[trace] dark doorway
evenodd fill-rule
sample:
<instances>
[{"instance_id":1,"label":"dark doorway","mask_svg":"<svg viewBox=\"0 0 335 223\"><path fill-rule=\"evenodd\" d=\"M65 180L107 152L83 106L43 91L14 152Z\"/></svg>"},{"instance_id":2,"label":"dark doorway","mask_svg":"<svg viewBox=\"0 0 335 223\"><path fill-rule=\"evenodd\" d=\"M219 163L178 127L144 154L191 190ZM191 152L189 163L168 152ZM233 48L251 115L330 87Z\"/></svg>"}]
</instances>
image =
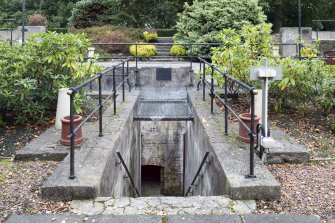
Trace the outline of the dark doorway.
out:
<instances>
[{"instance_id":1,"label":"dark doorway","mask_svg":"<svg viewBox=\"0 0 335 223\"><path fill-rule=\"evenodd\" d=\"M149 165L145 165L141 167L141 195L144 196L162 196L161 191L161 174L162 168L159 166Z\"/></svg>"}]
</instances>

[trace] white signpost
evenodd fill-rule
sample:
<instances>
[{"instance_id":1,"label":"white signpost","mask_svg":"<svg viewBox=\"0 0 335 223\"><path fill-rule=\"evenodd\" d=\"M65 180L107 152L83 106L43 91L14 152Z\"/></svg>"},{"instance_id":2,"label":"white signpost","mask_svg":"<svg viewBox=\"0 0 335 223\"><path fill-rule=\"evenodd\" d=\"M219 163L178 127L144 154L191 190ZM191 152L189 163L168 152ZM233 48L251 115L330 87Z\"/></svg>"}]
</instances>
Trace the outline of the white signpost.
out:
<instances>
[{"instance_id":1,"label":"white signpost","mask_svg":"<svg viewBox=\"0 0 335 223\"><path fill-rule=\"evenodd\" d=\"M268 67L268 60L264 58L263 63L264 67L250 67L250 80L262 80L262 106L261 127L259 132L257 133L258 135L257 148L259 146L263 162L267 161L266 160L266 154L269 149L275 145L275 141L271 137L268 125L268 92L269 88L268 86L270 80L282 80L282 69L279 67Z\"/></svg>"}]
</instances>

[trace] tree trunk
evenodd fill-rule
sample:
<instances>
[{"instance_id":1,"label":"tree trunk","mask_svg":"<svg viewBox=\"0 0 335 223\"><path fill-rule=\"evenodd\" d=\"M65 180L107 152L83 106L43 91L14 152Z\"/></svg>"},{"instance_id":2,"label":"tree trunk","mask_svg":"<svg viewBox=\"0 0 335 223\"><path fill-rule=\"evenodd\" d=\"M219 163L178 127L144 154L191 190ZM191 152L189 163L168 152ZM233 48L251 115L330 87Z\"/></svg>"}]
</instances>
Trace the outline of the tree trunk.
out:
<instances>
[{"instance_id":1,"label":"tree trunk","mask_svg":"<svg viewBox=\"0 0 335 223\"><path fill-rule=\"evenodd\" d=\"M279 33L280 28L282 27L283 19L283 7L282 3L277 3L279 4L275 4L274 15L274 29L273 27L274 33Z\"/></svg>"}]
</instances>

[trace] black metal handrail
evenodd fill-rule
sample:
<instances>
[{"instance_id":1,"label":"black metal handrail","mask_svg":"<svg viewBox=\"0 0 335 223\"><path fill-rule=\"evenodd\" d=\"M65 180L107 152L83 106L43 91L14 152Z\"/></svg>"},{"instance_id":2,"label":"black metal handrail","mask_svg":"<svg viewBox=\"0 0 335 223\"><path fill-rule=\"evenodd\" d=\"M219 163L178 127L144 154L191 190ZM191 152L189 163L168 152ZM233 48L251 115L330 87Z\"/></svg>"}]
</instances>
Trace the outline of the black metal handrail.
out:
<instances>
[{"instance_id":1,"label":"black metal handrail","mask_svg":"<svg viewBox=\"0 0 335 223\"><path fill-rule=\"evenodd\" d=\"M215 95L223 104L225 108L225 134L228 134L228 111L230 111L233 115L246 129L250 138L250 157L249 174L245 177L251 178L255 178L254 169L254 134L255 136L254 127L255 106L254 103L254 96L257 92L254 87L248 85L238 80L227 73L222 71L214 65L199 57L200 65L200 72L202 68L202 77L198 84L197 91L202 82L203 95L203 99L205 102L206 92L206 85L210 89L211 105L211 113L213 113L214 99ZM230 80L234 83L247 90L249 93L251 100L251 122L250 127L238 116L231 106L229 106L227 97L228 93L228 80ZM224 100L221 99L220 95L215 91L214 80L214 71L220 73L224 78ZM207 84L206 77L206 64L211 70L211 82Z\"/></svg>"},{"instance_id":2,"label":"black metal handrail","mask_svg":"<svg viewBox=\"0 0 335 223\"><path fill-rule=\"evenodd\" d=\"M109 98L110 99L113 95L113 102L114 114L116 114L116 94L118 89L122 86L122 97L123 103L125 100L125 83L129 84L129 91L131 91L131 86L129 83L129 62L130 58L129 58L107 69L86 81L76 86L69 89L68 94L70 97L70 130L69 134L70 140L70 174L69 178L74 180L75 176L74 160L75 156L74 147L74 143L76 132L99 110L99 137L103 136L102 122L103 116L103 106ZM98 104L88 116L74 129L74 98L80 89L91 84L98 79ZM111 94L102 102L102 77L112 70L113 72L113 90ZM117 88L116 85L115 70L119 67L122 67L122 82ZM125 63L127 68L125 71ZM127 74L124 73L127 72Z\"/></svg>"},{"instance_id":3,"label":"black metal handrail","mask_svg":"<svg viewBox=\"0 0 335 223\"><path fill-rule=\"evenodd\" d=\"M186 198L190 192L192 188L192 186L197 186L193 183L195 183L197 179L200 174L200 172L202 168L206 162L206 160L209 154L209 152L207 151L204 156L200 165L196 173L196 174L193 179L185 195Z\"/></svg>"},{"instance_id":4,"label":"black metal handrail","mask_svg":"<svg viewBox=\"0 0 335 223\"><path fill-rule=\"evenodd\" d=\"M126 165L123 159L121 154L119 153L121 152L116 151L118 152L116 152L119 158L121 163L125 169L128 177L129 178L132 185L138 197L140 197L140 194L137 188L131 175L129 170Z\"/></svg>"},{"instance_id":5,"label":"black metal handrail","mask_svg":"<svg viewBox=\"0 0 335 223\"><path fill-rule=\"evenodd\" d=\"M312 20L313 23L324 22L333 22L334 24L335 20ZM319 38L319 27L320 26L316 25L317 30L316 31L317 41Z\"/></svg>"}]
</instances>

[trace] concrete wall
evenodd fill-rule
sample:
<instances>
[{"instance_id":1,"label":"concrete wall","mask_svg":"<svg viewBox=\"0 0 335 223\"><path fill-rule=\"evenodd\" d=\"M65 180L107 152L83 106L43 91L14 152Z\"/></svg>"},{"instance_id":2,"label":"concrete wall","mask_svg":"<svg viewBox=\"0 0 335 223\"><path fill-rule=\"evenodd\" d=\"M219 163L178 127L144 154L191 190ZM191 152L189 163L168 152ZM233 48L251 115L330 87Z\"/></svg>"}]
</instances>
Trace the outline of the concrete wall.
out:
<instances>
[{"instance_id":1,"label":"concrete wall","mask_svg":"<svg viewBox=\"0 0 335 223\"><path fill-rule=\"evenodd\" d=\"M325 52L334 51L335 49L335 39L333 40L321 40L320 43L320 48L319 48L321 56L323 56Z\"/></svg>"},{"instance_id":2,"label":"concrete wall","mask_svg":"<svg viewBox=\"0 0 335 223\"><path fill-rule=\"evenodd\" d=\"M130 114L125 122L119 127L115 126L113 127L121 129L120 138L115 142L113 150L114 152L110 154L102 175L100 185L100 192L99 196L135 196L134 190L132 186L124 168L121 164L115 164L120 162L117 156L116 151L120 152L132 176L139 191L140 191L141 152L140 151L141 140L140 133L140 123L133 121L134 112L130 112Z\"/></svg>"},{"instance_id":3,"label":"concrete wall","mask_svg":"<svg viewBox=\"0 0 335 223\"><path fill-rule=\"evenodd\" d=\"M187 129L185 161L185 177L184 192L186 193L197 171L206 152L209 151L210 153L207 159L208 163L203 166L201 173L196 182L196 186L193 186L191 191L194 192L190 195L197 196L195 195L207 196L227 194L227 190L225 188L225 178L222 166L215 153L210 143L210 139L209 134L205 130L203 120L201 121L194 110L194 122L187 122Z\"/></svg>"},{"instance_id":4,"label":"concrete wall","mask_svg":"<svg viewBox=\"0 0 335 223\"><path fill-rule=\"evenodd\" d=\"M334 42L335 38L335 32L333 31L317 31L319 32L313 31L313 39L315 40L319 39L317 40L333 40Z\"/></svg>"},{"instance_id":5,"label":"concrete wall","mask_svg":"<svg viewBox=\"0 0 335 223\"><path fill-rule=\"evenodd\" d=\"M25 26L26 31L25 32L25 38L27 38L36 33L42 33L46 32L46 27L44 26ZM21 41L22 37L22 26L18 26L17 29L16 29L12 31L12 35L13 41ZM5 30L7 31L0 31L0 40L2 39L6 40L10 40L11 31L9 30Z\"/></svg>"},{"instance_id":6,"label":"concrete wall","mask_svg":"<svg viewBox=\"0 0 335 223\"><path fill-rule=\"evenodd\" d=\"M296 44L298 41L299 34L298 29L297 27L284 27L280 28L279 38L280 43L287 44ZM296 56L298 55L297 46L295 45L284 45L286 46L281 45L279 48L279 52L281 56L285 57L292 56ZM301 30L301 36L302 40L306 43L312 43L312 28L308 27L302 27Z\"/></svg>"},{"instance_id":7,"label":"concrete wall","mask_svg":"<svg viewBox=\"0 0 335 223\"><path fill-rule=\"evenodd\" d=\"M161 178L161 193L170 196L181 196L183 191L183 152L185 128L185 122L169 121L163 121L157 122L145 121L141 123L141 135L142 165L154 165L163 167Z\"/></svg>"}]
</instances>

